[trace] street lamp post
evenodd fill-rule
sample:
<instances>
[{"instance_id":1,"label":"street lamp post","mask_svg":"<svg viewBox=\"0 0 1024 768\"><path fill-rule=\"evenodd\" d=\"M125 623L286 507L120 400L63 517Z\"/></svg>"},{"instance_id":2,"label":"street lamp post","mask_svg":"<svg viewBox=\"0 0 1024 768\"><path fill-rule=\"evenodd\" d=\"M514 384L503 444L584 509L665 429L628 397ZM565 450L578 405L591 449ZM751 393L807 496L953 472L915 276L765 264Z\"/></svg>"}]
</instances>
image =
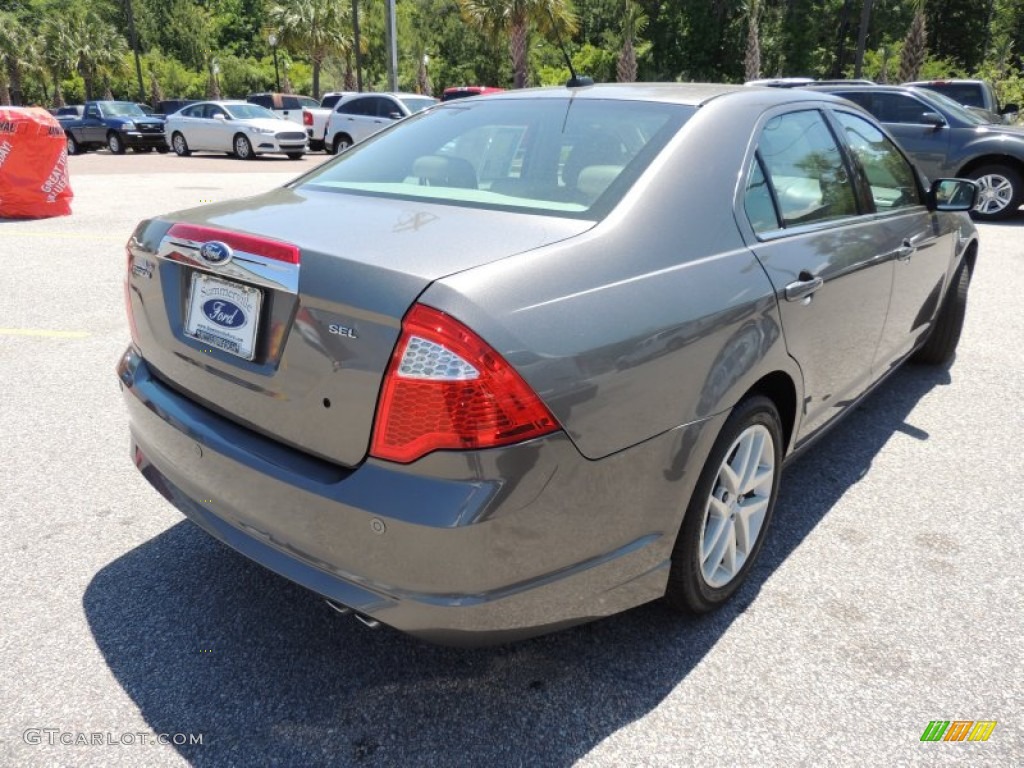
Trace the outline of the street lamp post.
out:
<instances>
[{"instance_id":1,"label":"street lamp post","mask_svg":"<svg viewBox=\"0 0 1024 768\"><path fill-rule=\"evenodd\" d=\"M278 39L276 34L271 33L268 38L268 42L272 47L275 71L276 92L280 92L281 89L279 71L277 51L277 45Z\"/></svg>"}]
</instances>

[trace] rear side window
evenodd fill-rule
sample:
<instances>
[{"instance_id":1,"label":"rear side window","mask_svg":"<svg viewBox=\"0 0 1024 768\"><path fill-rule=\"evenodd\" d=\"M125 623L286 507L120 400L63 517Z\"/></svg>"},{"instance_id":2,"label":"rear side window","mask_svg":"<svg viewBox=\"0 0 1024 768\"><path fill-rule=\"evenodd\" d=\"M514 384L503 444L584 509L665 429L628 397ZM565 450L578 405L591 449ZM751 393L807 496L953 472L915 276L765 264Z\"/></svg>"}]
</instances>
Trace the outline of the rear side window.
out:
<instances>
[{"instance_id":1,"label":"rear side window","mask_svg":"<svg viewBox=\"0 0 1024 768\"><path fill-rule=\"evenodd\" d=\"M272 108L272 98L268 95L257 95L246 99L251 103L268 108Z\"/></svg>"},{"instance_id":2,"label":"rear side window","mask_svg":"<svg viewBox=\"0 0 1024 768\"><path fill-rule=\"evenodd\" d=\"M876 210L882 211L918 205L922 203L913 168L887 137L867 120L846 112L836 112L836 117L842 127L847 143L865 175Z\"/></svg>"},{"instance_id":3,"label":"rear side window","mask_svg":"<svg viewBox=\"0 0 1024 768\"><path fill-rule=\"evenodd\" d=\"M360 115L367 115L372 114L372 109L371 96L364 98L358 98L345 102L338 106L336 111L341 114Z\"/></svg>"},{"instance_id":4,"label":"rear side window","mask_svg":"<svg viewBox=\"0 0 1024 768\"><path fill-rule=\"evenodd\" d=\"M759 140L758 152L776 197L783 226L789 227L841 218L858 214L853 186L837 142L821 113L815 109L789 113L773 118L765 125Z\"/></svg>"},{"instance_id":5,"label":"rear side window","mask_svg":"<svg viewBox=\"0 0 1024 768\"><path fill-rule=\"evenodd\" d=\"M744 205L747 216L755 232L760 233L771 231L779 228L778 218L770 190L759 160L755 157L752 164L745 193Z\"/></svg>"}]
</instances>

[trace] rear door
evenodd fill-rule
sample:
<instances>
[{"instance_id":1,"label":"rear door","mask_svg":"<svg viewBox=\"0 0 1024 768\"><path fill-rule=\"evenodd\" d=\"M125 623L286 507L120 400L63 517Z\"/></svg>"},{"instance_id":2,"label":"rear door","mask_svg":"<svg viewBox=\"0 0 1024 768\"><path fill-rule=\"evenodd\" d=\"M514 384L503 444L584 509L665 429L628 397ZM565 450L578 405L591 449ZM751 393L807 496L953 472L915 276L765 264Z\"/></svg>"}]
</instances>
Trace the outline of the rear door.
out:
<instances>
[{"instance_id":1,"label":"rear door","mask_svg":"<svg viewBox=\"0 0 1024 768\"><path fill-rule=\"evenodd\" d=\"M744 213L755 237L751 246L775 288L788 350L801 367L804 380L803 416L798 440L821 427L870 386L873 380L873 365L884 326L892 286L893 264L888 255L900 238L878 226L853 181L849 161L823 112L815 108L770 114L761 127L745 190Z\"/></svg>"}]
</instances>

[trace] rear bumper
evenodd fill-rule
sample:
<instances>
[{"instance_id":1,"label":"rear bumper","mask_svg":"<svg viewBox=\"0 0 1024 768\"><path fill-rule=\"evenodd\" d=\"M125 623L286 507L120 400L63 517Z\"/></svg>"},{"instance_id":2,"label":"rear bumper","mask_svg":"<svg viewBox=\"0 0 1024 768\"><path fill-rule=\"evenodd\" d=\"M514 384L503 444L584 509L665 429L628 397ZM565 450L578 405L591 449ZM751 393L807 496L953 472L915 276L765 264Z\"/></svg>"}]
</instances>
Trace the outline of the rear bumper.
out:
<instances>
[{"instance_id":1,"label":"rear bumper","mask_svg":"<svg viewBox=\"0 0 1024 768\"><path fill-rule=\"evenodd\" d=\"M437 452L407 467L369 459L355 469L343 469L286 447L215 414L160 382L131 348L117 368L130 416L133 461L149 482L188 517L212 535L258 563L326 597L391 626L436 643L477 645L523 638L615 613L663 595L673 542L699 467L687 466L704 455L720 424L716 419L681 428L595 463L582 458L564 434L506 448L472 453Z\"/></svg>"}]
</instances>

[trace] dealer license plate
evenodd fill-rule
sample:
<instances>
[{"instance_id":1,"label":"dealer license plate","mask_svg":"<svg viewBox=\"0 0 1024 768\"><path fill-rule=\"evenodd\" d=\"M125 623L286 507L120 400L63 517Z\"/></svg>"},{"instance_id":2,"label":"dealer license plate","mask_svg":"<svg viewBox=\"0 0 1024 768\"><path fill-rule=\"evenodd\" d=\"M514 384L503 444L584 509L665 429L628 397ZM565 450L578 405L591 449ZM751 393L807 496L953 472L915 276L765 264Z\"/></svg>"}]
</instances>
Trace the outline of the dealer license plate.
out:
<instances>
[{"instance_id":1,"label":"dealer license plate","mask_svg":"<svg viewBox=\"0 0 1024 768\"><path fill-rule=\"evenodd\" d=\"M194 272L192 278L185 331L187 335L247 360L253 360L263 292L258 289L215 277L202 273Z\"/></svg>"}]
</instances>

